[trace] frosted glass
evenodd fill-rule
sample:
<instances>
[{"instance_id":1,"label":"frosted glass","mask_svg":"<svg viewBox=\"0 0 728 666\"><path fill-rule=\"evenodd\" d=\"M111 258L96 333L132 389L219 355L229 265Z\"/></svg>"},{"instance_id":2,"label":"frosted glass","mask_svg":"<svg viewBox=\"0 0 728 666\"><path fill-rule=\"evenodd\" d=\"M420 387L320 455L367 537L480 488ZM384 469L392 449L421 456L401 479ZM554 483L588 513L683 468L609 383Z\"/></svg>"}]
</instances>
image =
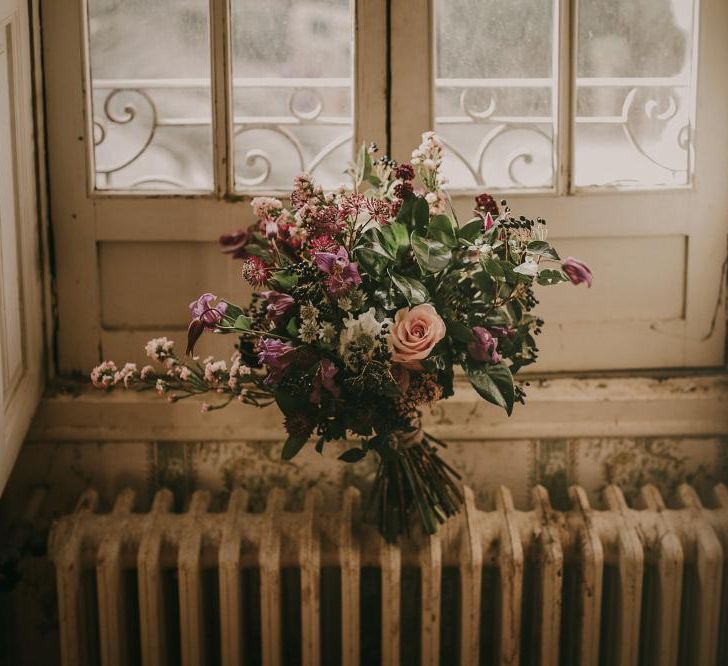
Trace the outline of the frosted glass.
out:
<instances>
[{"instance_id":1,"label":"frosted glass","mask_svg":"<svg viewBox=\"0 0 728 666\"><path fill-rule=\"evenodd\" d=\"M452 189L523 189L552 187L554 178L554 153L553 142L556 113L556 82L554 50L554 4L549 0L436 0L436 58L435 127L449 148L443 167Z\"/></svg>"},{"instance_id":2,"label":"frosted glass","mask_svg":"<svg viewBox=\"0 0 728 666\"><path fill-rule=\"evenodd\" d=\"M97 189L211 190L212 186L212 146L208 0L88 0L89 35L95 163L95 182Z\"/></svg>"},{"instance_id":3,"label":"frosted glass","mask_svg":"<svg viewBox=\"0 0 728 666\"><path fill-rule=\"evenodd\" d=\"M581 0L579 6L575 143L575 183L577 187L598 186L646 187L684 185L690 181L691 115L695 92L692 61L694 0Z\"/></svg>"},{"instance_id":4,"label":"frosted glass","mask_svg":"<svg viewBox=\"0 0 728 666\"><path fill-rule=\"evenodd\" d=\"M347 182L344 172L352 158L353 115L352 104L353 41L352 0L280 0L265 2L257 0L233 0L232 41L233 54L235 183L238 190L289 189L295 176L302 171L310 171L321 185L330 188Z\"/></svg>"}]
</instances>

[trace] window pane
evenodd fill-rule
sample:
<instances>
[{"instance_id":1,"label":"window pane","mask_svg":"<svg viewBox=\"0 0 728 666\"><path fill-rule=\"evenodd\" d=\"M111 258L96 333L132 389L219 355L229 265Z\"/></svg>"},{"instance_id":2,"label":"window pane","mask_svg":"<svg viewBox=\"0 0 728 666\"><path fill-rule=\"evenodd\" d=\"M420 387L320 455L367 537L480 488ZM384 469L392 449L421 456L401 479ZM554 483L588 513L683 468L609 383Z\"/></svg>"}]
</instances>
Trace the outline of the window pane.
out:
<instances>
[{"instance_id":1,"label":"window pane","mask_svg":"<svg viewBox=\"0 0 728 666\"><path fill-rule=\"evenodd\" d=\"M352 157L352 75L353 69L352 0L324 0L261 2L257 0L233 0L233 44L235 184L238 190L288 189L295 175L303 171L311 172L322 186L333 187L348 182L343 173Z\"/></svg>"},{"instance_id":2,"label":"window pane","mask_svg":"<svg viewBox=\"0 0 728 666\"><path fill-rule=\"evenodd\" d=\"M168 190L212 188L212 158L210 64L208 0L88 0L90 56L95 154L95 182L98 189L143 189Z\"/></svg>"},{"instance_id":3,"label":"window pane","mask_svg":"<svg viewBox=\"0 0 728 666\"><path fill-rule=\"evenodd\" d=\"M694 98L692 50L694 0L610 0L580 0L579 9L575 143L575 184L580 187L613 185L640 187L685 185L690 180L691 110Z\"/></svg>"},{"instance_id":4,"label":"window pane","mask_svg":"<svg viewBox=\"0 0 728 666\"><path fill-rule=\"evenodd\" d=\"M556 13L552 2L541 0L436 0L436 66L435 119L436 129L449 148L443 168L452 189L480 188L507 189L551 188L554 180L554 144L556 109L557 62L554 56L554 25Z\"/></svg>"}]
</instances>

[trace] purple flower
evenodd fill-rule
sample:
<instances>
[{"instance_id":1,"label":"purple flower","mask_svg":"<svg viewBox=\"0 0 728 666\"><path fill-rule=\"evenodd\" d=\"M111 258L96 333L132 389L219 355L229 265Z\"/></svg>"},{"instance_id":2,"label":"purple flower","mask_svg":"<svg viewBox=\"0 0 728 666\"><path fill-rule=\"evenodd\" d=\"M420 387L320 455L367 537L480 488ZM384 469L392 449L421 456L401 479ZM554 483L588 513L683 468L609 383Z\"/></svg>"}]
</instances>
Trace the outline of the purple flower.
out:
<instances>
[{"instance_id":1,"label":"purple flower","mask_svg":"<svg viewBox=\"0 0 728 666\"><path fill-rule=\"evenodd\" d=\"M193 318L202 321L206 328L214 328L222 319L226 311L228 305L225 301L221 301L215 304L217 300L217 296L210 293L204 293L197 300L190 303L189 306Z\"/></svg>"},{"instance_id":2,"label":"purple flower","mask_svg":"<svg viewBox=\"0 0 728 666\"><path fill-rule=\"evenodd\" d=\"M224 234L219 237L219 244L224 247L223 252L231 255L236 259L245 258L247 255L246 248L251 239L251 233L249 229L240 229L235 232Z\"/></svg>"},{"instance_id":3,"label":"purple flower","mask_svg":"<svg viewBox=\"0 0 728 666\"><path fill-rule=\"evenodd\" d=\"M490 212L487 212L483 218L484 230L487 231L491 228L492 228L494 224L494 220Z\"/></svg>"},{"instance_id":4,"label":"purple flower","mask_svg":"<svg viewBox=\"0 0 728 666\"><path fill-rule=\"evenodd\" d=\"M258 361L260 365L267 365L269 373L265 380L265 384L272 384L277 382L283 375L293 359L290 353L295 348L289 343L273 338L260 338L257 343L258 357Z\"/></svg>"},{"instance_id":5,"label":"purple flower","mask_svg":"<svg viewBox=\"0 0 728 666\"><path fill-rule=\"evenodd\" d=\"M358 266L356 262L350 262L348 253L345 248L340 247L336 253L326 252L319 252L314 254L314 259L319 270L327 274L324 284L328 293L333 296L337 296L347 292L356 285L361 284L362 280L358 270Z\"/></svg>"},{"instance_id":6,"label":"purple flower","mask_svg":"<svg viewBox=\"0 0 728 666\"><path fill-rule=\"evenodd\" d=\"M294 300L290 295L274 291L265 291L260 293L267 302L266 314L269 319L278 322L284 317L294 304Z\"/></svg>"},{"instance_id":7,"label":"purple flower","mask_svg":"<svg viewBox=\"0 0 728 666\"><path fill-rule=\"evenodd\" d=\"M582 283L586 283L590 288L592 283L592 273L588 266L583 262L572 257L567 257L562 263L562 269L572 283L575 285Z\"/></svg>"},{"instance_id":8,"label":"purple flower","mask_svg":"<svg viewBox=\"0 0 728 666\"><path fill-rule=\"evenodd\" d=\"M471 329L476 339L468 345L468 350L472 357L479 361L485 361L495 365L500 362L502 357L496 350L498 341L491 333L488 329L477 326Z\"/></svg>"},{"instance_id":9,"label":"purple flower","mask_svg":"<svg viewBox=\"0 0 728 666\"><path fill-rule=\"evenodd\" d=\"M321 361L313 379L313 385L310 397L310 401L315 404L320 404L322 400L322 389L327 389L334 397L339 397L340 393L340 389L335 385L334 378L339 370L331 360L326 358Z\"/></svg>"}]
</instances>

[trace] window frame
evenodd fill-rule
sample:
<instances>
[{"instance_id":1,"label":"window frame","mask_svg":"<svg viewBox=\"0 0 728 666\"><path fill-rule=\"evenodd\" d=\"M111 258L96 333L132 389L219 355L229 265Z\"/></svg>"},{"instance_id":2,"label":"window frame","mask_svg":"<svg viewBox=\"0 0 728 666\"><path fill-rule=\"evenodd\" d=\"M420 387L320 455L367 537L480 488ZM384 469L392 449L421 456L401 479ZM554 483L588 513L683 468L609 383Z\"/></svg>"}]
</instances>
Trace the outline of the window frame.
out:
<instances>
[{"instance_id":1,"label":"window frame","mask_svg":"<svg viewBox=\"0 0 728 666\"><path fill-rule=\"evenodd\" d=\"M103 326L101 314L99 248L106 243L214 243L220 234L253 221L249 206L234 204L248 201L252 195L233 190L230 130L231 100L224 83L230 80L229 28L230 0L210 0L213 33L224 35L222 42L212 36L215 182L214 192L128 192L93 189L92 146L87 98L89 87L85 0L36 0L42 9L51 213L55 241L58 363L61 372L86 372L102 357L136 347L142 339L159 332L134 325L112 330ZM685 252L683 314L671 319L625 321L608 312L605 320L562 327L556 316L550 330L559 337L556 353L542 358L537 371L626 370L661 367L716 367L725 364L725 308L720 305L714 334L707 340L702 339L710 326L719 287L717 278L725 255L728 200L722 180L728 148L728 92L725 85L711 97L711 104L698 105L695 137L695 171L691 184L669 189L573 188L562 159L558 166L556 191L510 193L507 198L515 211L548 218L554 239L596 243L605 238L628 244L634 239L684 238ZM434 0L357 0L354 12L354 144L373 139L396 159L406 159L433 122L434 70ZM728 7L720 0L700 0L696 61L698 91L708 89L711 82L722 81L721 67L728 59ZM558 116L557 152L574 156L570 128L573 109L574 39L559 40L559 88L563 97ZM577 0L559 0L559 33L575 35ZM453 192L453 204L461 220L469 218L472 192ZM588 343L596 334L612 341L608 354L595 354ZM654 219L635 225L630 218L634 210L648 210ZM609 224L593 212L601 207L609 209ZM269 195L286 195L277 189L266 189ZM709 134L703 128L719 128Z\"/></svg>"},{"instance_id":2,"label":"window frame","mask_svg":"<svg viewBox=\"0 0 728 666\"><path fill-rule=\"evenodd\" d=\"M257 193L284 197L288 192L272 188L254 192L236 192L234 186L234 155L232 141L232 108L230 40L231 0L209 0L210 47L212 56L213 191L147 191L100 190L95 188L87 8L87 0L34 0L41 5L51 214L55 242L57 315L56 342L59 371L63 373L85 373L111 349L126 348L138 330L131 321L125 330L110 330L102 325L99 250L101 243L132 242L180 242L213 243L222 233L253 222L250 207L234 204L248 201ZM354 0L352 22L354 41L353 102L354 147L366 139L387 146L387 0Z\"/></svg>"}]
</instances>

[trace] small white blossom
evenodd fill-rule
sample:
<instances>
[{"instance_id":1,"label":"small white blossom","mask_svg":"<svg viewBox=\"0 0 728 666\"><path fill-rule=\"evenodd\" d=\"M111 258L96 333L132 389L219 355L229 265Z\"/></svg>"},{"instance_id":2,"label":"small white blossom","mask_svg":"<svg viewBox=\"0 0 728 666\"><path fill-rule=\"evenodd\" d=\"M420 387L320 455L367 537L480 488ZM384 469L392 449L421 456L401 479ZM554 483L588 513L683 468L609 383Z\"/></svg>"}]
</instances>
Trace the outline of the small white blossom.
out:
<instances>
[{"instance_id":1,"label":"small white blossom","mask_svg":"<svg viewBox=\"0 0 728 666\"><path fill-rule=\"evenodd\" d=\"M346 296L342 296L337 300L337 304L339 308L345 312L349 312L352 308L352 303L350 298Z\"/></svg>"},{"instance_id":2,"label":"small white blossom","mask_svg":"<svg viewBox=\"0 0 728 666\"><path fill-rule=\"evenodd\" d=\"M311 320L308 320L303 322L299 330L299 336L304 343L310 344L316 341L319 336L318 326L316 322Z\"/></svg>"}]
</instances>

